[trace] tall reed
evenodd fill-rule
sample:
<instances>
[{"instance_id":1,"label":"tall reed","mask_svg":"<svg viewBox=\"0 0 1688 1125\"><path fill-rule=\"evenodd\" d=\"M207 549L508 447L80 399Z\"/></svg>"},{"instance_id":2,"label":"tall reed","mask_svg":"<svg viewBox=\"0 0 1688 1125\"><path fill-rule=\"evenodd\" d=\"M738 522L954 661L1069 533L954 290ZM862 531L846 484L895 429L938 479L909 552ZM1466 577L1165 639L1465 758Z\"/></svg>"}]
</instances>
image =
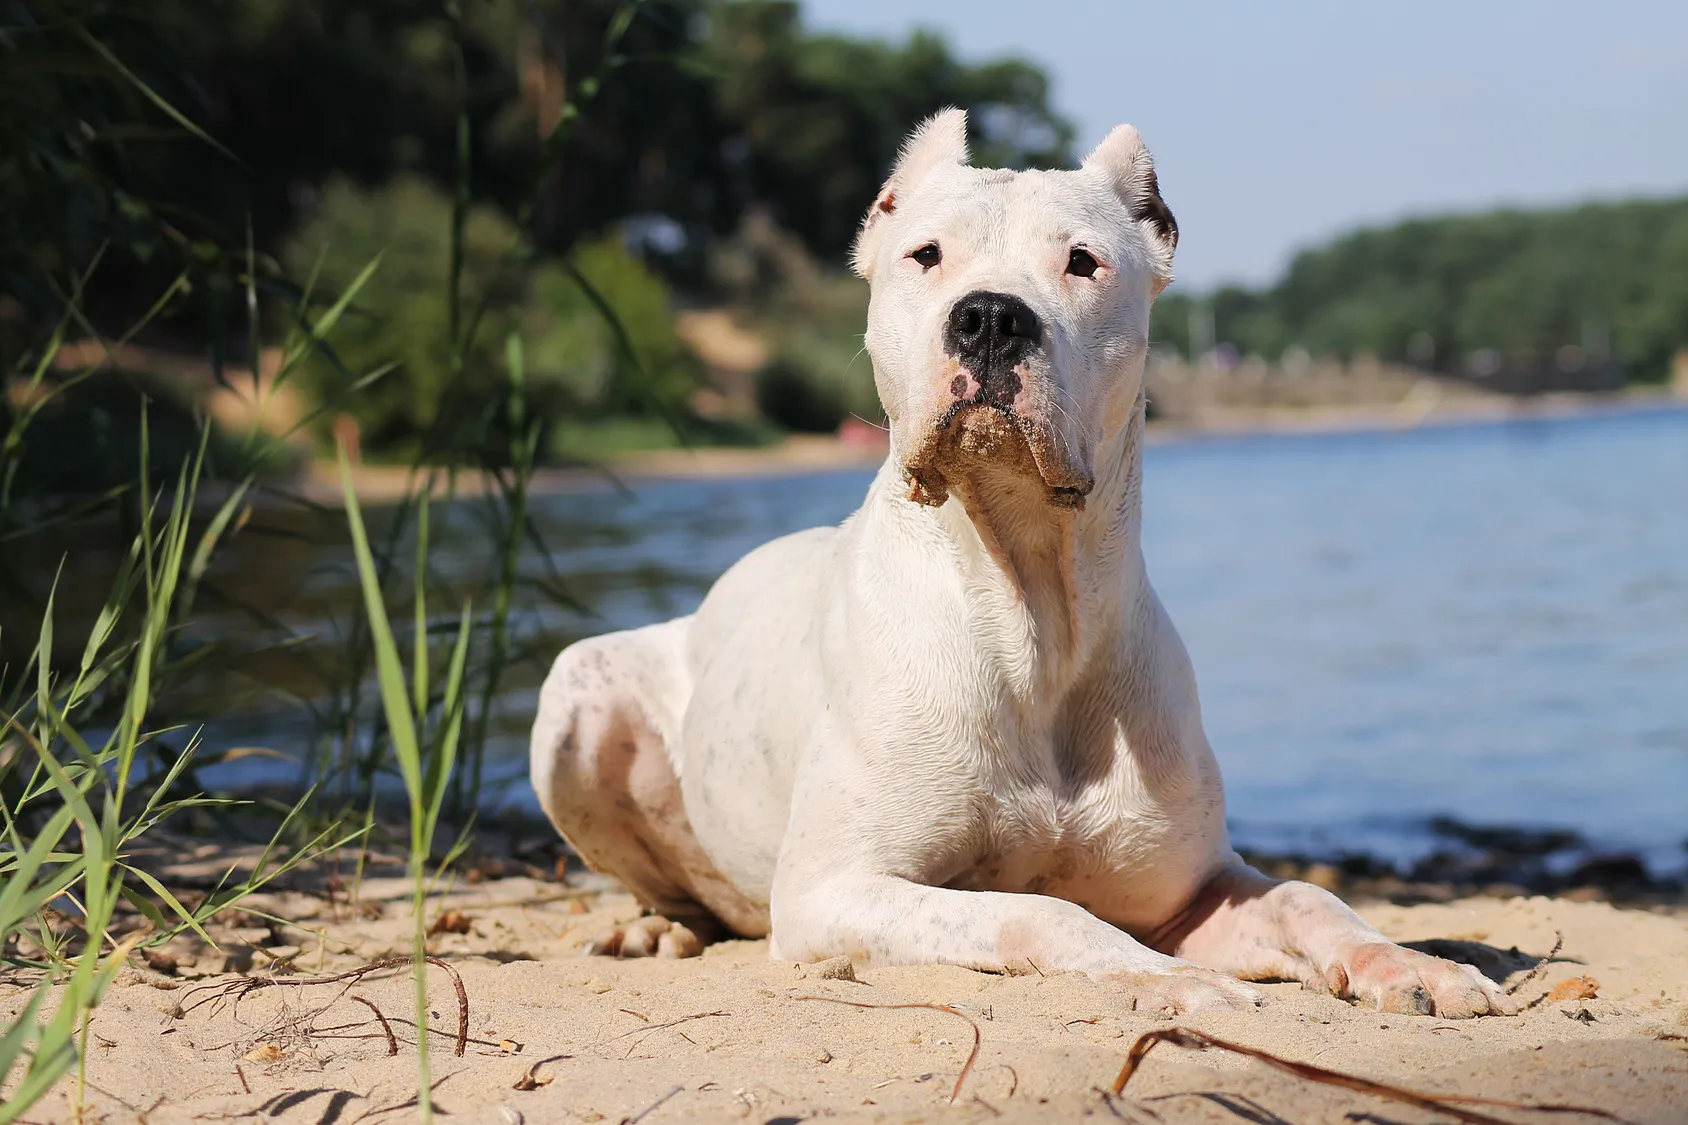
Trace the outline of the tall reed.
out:
<instances>
[{"instance_id":1,"label":"tall reed","mask_svg":"<svg viewBox=\"0 0 1688 1125\"><path fill-rule=\"evenodd\" d=\"M409 817L408 875L412 888L412 967L414 976L418 1057L418 1107L424 1124L433 1120L427 1043L429 1011L426 991L427 867L456 759L463 722L464 669L471 629L470 605L463 605L456 641L443 674L439 707L432 707L429 686L432 658L427 642L425 592L417 586L415 649L408 685L346 458L341 450L340 465L347 514L374 652L382 707L407 796ZM415 573L425 574L428 498L422 494Z\"/></svg>"}]
</instances>

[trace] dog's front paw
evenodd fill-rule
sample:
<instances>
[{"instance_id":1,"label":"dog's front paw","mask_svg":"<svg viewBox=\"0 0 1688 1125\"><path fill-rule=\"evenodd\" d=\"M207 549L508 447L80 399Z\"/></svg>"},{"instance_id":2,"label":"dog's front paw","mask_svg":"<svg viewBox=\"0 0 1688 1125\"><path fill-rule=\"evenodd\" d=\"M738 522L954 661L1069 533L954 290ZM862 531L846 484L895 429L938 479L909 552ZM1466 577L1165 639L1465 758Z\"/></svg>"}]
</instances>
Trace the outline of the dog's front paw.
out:
<instances>
[{"instance_id":1,"label":"dog's front paw","mask_svg":"<svg viewBox=\"0 0 1688 1125\"><path fill-rule=\"evenodd\" d=\"M639 957L685 958L699 956L704 944L690 928L653 914L604 931L589 941L583 949L584 954L625 958Z\"/></svg>"},{"instance_id":2,"label":"dog's front paw","mask_svg":"<svg viewBox=\"0 0 1688 1125\"><path fill-rule=\"evenodd\" d=\"M1327 984L1334 995L1364 1003L1390 1013L1432 1015L1448 1019L1468 1018L1485 1015L1516 1015L1517 1006L1500 987L1472 967L1381 941L1356 945L1326 971Z\"/></svg>"},{"instance_id":3,"label":"dog's front paw","mask_svg":"<svg viewBox=\"0 0 1688 1125\"><path fill-rule=\"evenodd\" d=\"M1267 997L1261 991L1227 974L1206 969L1192 968L1165 972L1124 972L1111 974L1104 978L1106 982L1123 987L1133 1010L1174 1015L1217 1010L1251 1010L1264 1004Z\"/></svg>"}]
</instances>

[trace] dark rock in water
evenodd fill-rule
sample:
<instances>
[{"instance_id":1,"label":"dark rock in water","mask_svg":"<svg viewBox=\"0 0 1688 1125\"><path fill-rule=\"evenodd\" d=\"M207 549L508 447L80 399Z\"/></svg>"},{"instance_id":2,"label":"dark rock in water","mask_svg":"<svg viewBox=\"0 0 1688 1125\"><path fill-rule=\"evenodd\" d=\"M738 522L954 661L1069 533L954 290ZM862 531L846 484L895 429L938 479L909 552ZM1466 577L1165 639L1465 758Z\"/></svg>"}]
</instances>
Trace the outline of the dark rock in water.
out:
<instances>
[{"instance_id":1,"label":"dark rock in water","mask_svg":"<svg viewBox=\"0 0 1688 1125\"><path fill-rule=\"evenodd\" d=\"M1591 856L1580 863L1568 877L1568 881L1573 884L1590 884L1600 886L1625 885L1646 885L1652 881L1646 865L1639 857L1632 854L1621 853Z\"/></svg>"},{"instance_id":2,"label":"dark rock in water","mask_svg":"<svg viewBox=\"0 0 1688 1125\"><path fill-rule=\"evenodd\" d=\"M1533 829L1499 825L1472 825L1444 815L1431 818L1428 827L1433 834L1454 840L1476 850L1514 857L1543 857L1586 845L1584 838L1577 832L1565 829Z\"/></svg>"},{"instance_id":3,"label":"dark rock in water","mask_svg":"<svg viewBox=\"0 0 1688 1125\"><path fill-rule=\"evenodd\" d=\"M1346 876L1357 878L1375 878L1395 874L1394 866L1370 855L1349 853L1339 856L1334 861L1337 868Z\"/></svg>"},{"instance_id":4,"label":"dark rock in water","mask_svg":"<svg viewBox=\"0 0 1688 1125\"><path fill-rule=\"evenodd\" d=\"M1448 845L1403 866L1375 856L1350 852L1287 855L1242 851L1245 860L1275 878L1308 880L1349 899L1375 897L1405 904L1442 901L1469 894L1508 899L1536 894L1559 895L1574 901L1609 901L1632 905L1682 902L1688 890L1688 871L1662 873L1651 870L1641 855L1625 852L1598 852L1575 830L1473 826L1442 816L1429 825Z\"/></svg>"}]
</instances>

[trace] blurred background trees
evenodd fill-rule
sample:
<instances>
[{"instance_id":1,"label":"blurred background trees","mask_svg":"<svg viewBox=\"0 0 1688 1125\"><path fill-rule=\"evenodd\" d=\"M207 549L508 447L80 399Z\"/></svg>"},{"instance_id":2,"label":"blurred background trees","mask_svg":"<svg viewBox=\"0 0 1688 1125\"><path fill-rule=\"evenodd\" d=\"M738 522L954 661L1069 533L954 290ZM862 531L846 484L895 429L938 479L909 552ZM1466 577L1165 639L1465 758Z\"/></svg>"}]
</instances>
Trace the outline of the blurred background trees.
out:
<instances>
[{"instance_id":1,"label":"blurred background trees","mask_svg":"<svg viewBox=\"0 0 1688 1125\"><path fill-rule=\"evenodd\" d=\"M437 0L162 0L140 7L95 0L32 0L9 7L0 37L0 110L12 124L0 142L0 344L10 367L57 323L76 275L104 251L78 306L109 333L148 314L159 292L181 283L135 339L153 346L208 354L218 370L242 359L247 257L260 284L291 294L301 321L322 310L378 256L380 262L301 379L302 389L360 422L364 450L380 457L440 453L469 445L513 331L525 340L534 406L549 419L685 414L702 369L673 328L676 306L732 301L748 310L789 281L788 261L763 255L748 276L731 264L757 254L733 242L749 220L810 260L796 267L836 266L910 123L950 103L973 108L978 151L991 161L1024 166L1067 161L1072 127L1049 107L1047 79L1028 63L962 64L931 34L897 45L806 33L795 4L778 0ZM460 238L462 340L452 340L447 277ZM473 203L463 230L452 230L452 199L461 191ZM795 348L825 364L845 346ZM605 327L603 301L624 332Z\"/></svg>"},{"instance_id":2,"label":"blurred background trees","mask_svg":"<svg viewBox=\"0 0 1688 1125\"><path fill-rule=\"evenodd\" d=\"M751 430L705 425L705 415L759 415L784 428L825 430L876 407L858 336L865 288L845 275L842 258L858 221L911 123L949 103L968 107L979 161L1028 168L1072 161L1073 126L1052 108L1047 76L1026 61L963 62L933 33L894 43L810 33L790 0L315 0L20 0L0 21L0 367L25 373L92 262L70 336L143 324L135 342L209 362L215 380L252 363L249 283L271 296L265 338L313 321L373 260L379 263L298 381L320 414L310 425L321 441L336 414L355 418L371 457L497 457L504 444L500 386L513 335L527 355L528 405L545 424L541 456L566 456L576 447L556 435L634 423L632 441L658 440L670 420L694 421L694 440L744 440ZM1688 337L1688 200L1419 220L1351 234L1299 255L1275 286L1166 295L1154 321L1157 343L1187 355L1218 345L1275 359L1291 348L1348 358L1359 353L1456 372L1475 351L1550 355L1569 346L1604 348L1638 380L1663 379ZM721 308L764 345L753 371L722 370L687 314ZM14 392L0 402L0 431L18 411Z\"/></svg>"},{"instance_id":3,"label":"blurred background trees","mask_svg":"<svg viewBox=\"0 0 1688 1125\"><path fill-rule=\"evenodd\" d=\"M1349 357L1363 352L1436 370L1458 371L1472 354L1491 349L1507 356L1551 356L1562 348L1609 352L1636 380L1663 381L1678 350L1688 345L1688 199L1595 204L1535 212L1505 210L1485 214L1409 220L1389 227L1358 231L1297 255L1279 282L1261 290L1227 288L1198 299L1172 291L1157 310L1156 339L1188 355L1192 322L1202 325L1201 307L1211 312L1212 342L1276 359L1289 347Z\"/></svg>"}]
</instances>

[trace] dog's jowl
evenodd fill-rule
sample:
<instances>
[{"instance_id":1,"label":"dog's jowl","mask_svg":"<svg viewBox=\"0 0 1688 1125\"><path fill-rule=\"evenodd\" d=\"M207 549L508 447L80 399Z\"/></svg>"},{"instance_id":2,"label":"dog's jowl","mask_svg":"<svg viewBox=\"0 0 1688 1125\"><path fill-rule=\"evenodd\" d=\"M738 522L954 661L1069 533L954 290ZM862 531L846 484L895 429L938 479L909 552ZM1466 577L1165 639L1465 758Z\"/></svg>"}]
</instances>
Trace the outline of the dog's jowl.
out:
<instances>
[{"instance_id":1,"label":"dog's jowl","mask_svg":"<svg viewBox=\"0 0 1688 1125\"><path fill-rule=\"evenodd\" d=\"M621 878L653 915L600 938L600 952L686 956L722 935L768 936L773 957L810 961L845 954L865 964L947 962L988 971L1077 970L1114 982L1126 1003L1180 1011L1261 1003L1249 980L1290 979L1390 1010L1456 1017L1513 1011L1509 998L1474 969L1394 946L1324 889L1269 879L1242 864L1227 839L1222 779L1203 731L1190 660L1148 580L1140 546L1144 372L1151 304L1170 279L1178 231L1136 130L1120 126L1074 171L1010 172L969 167L964 114L949 110L911 135L855 243L854 266L871 284L866 340L891 433L890 453L857 512L841 526L787 536L757 549L724 574L694 616L580 642L560 654L544 686L532 738L532 780L549 818L588 862Z\"/></svg>"}]
</instances>

